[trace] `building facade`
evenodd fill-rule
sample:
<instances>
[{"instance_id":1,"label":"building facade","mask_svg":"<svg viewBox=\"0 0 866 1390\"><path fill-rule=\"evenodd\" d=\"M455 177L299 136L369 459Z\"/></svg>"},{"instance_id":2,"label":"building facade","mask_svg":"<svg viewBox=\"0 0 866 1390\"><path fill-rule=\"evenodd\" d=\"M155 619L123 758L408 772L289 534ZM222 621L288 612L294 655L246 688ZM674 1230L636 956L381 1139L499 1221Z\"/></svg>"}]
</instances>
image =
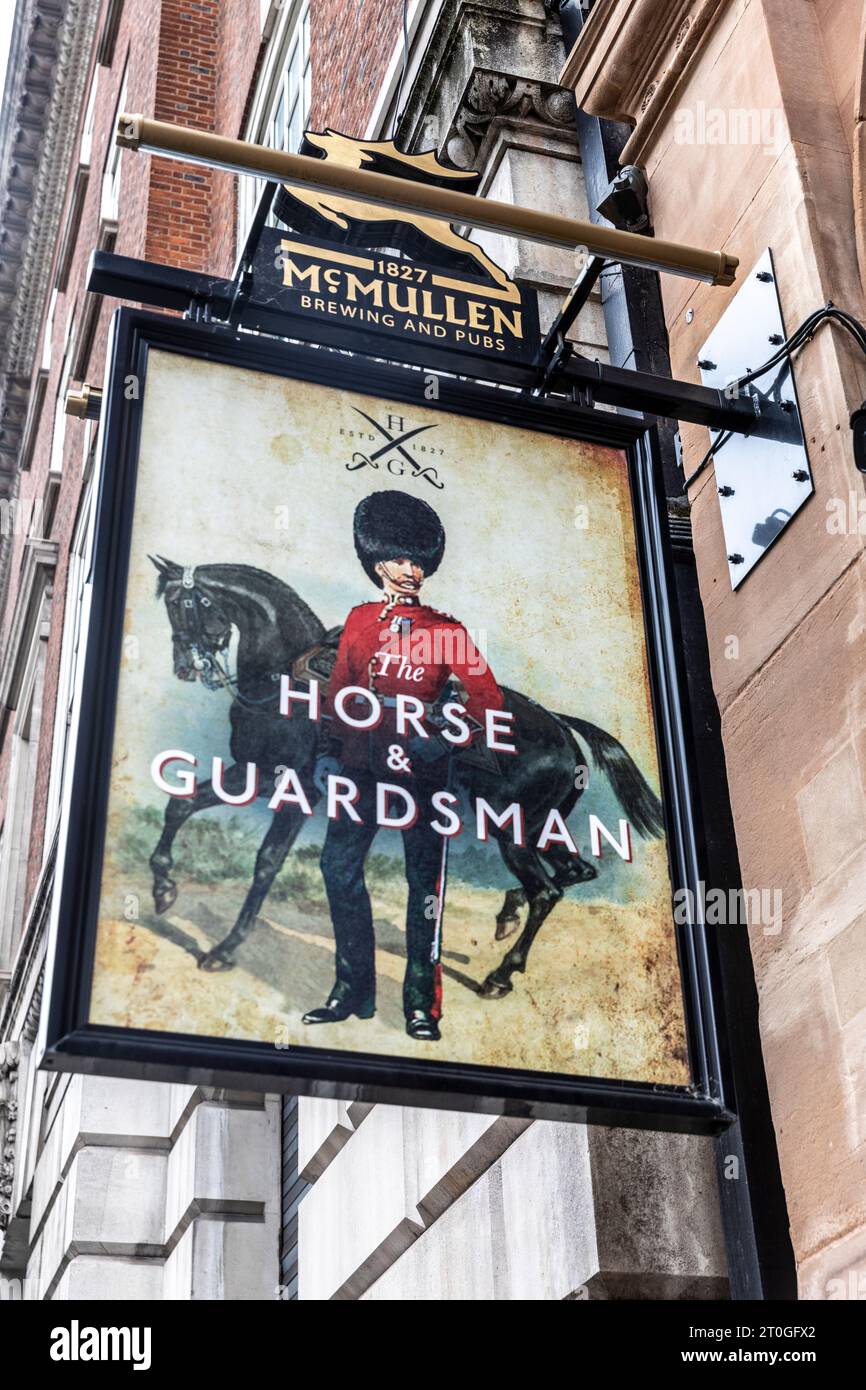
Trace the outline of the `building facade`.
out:
<instances>
[{"instance_id":1,"label":"building facade","mask_svg":"<svg viewBox=\"0 0 866 1390\"><path fill-rule=\"evenodd\" d=\"M714 686L720 709L733 815L744 885L780 891L783 921L778 934L750 928L760 1002L760 1032L801 1297L866 1296L866 1134L864 1122L866 1046L864 782L864 478L853 467L849 413L866 395L863 355L845 334L824 327L799 356L795 368L815 492L753 575L734 593L728 585L717 486L705 473L690 491L690 509ZM829 299L863 321L866 287L863 118L866 11L859 0L654 5L640 0L599 0L569 57L562 76L584 109L632 127L622 158L642 166L648 174L656 235L734 248L747 275L767 247L772 248L787 333ZM662 277L673 375L694 380L700 350L732 295ZM706 449L706 432L682 427L687 472Z\"/></svg>"},{"instance_id":2,"label":"building facade","mask_svg":"<svg viewBox=\"0 0 866 1390\"><path fill-rule=\"evenodd\" d=\"M707 448L706 430L682 427L682 463L662 433L695 734L707 779L724 783L716 739L719 718L744 886L782 891L781 931L751 930L751 959L760 996L760 1047L752 1047L755 1125L727 1141L89 1077L46 1076L35 1067L57 828L83 634L96 491L97 426L65 415L67 389L102 382L113 303L86 293L87 261L94 248L230 276L257 202L256 181L119 150L112 142L117 113L126 110L293 150L307 127L396 141L481 173L481 195L589 219L617 162L645 168L655 235L736 252L745 271L772 246L788 330L829 297L863 318L863 0L684 0L662 7L645 0L407 0L383 0L18 0L0 127L2 607L0 769L0 1279L10 1295L41 1299L472 1299L717 1298L741 1287L731 1264L731 1183L761 1189L754 1154L781 1173L801 1298L866 1297L863 1202L866 861L864 785L862 480L852 466L847 414L866 394L863 360L828 327L803 352L796 372L817 493L742 589L731 593L712 470L682 500L684 478ZM586 356L656 371L672 372L696 381L698 352L733 292L609 268L571 334ZM549 323L578 272L572 253L478 233L494 259L537 291L543 326ZM856 522L840 533L829 526L840 497ZM708 797L706 836L712 845L721 811ZM794 1287L784 1247L776 1290ZM734 130L731 111L759 114Z\"/></svg>"}]
</instances>

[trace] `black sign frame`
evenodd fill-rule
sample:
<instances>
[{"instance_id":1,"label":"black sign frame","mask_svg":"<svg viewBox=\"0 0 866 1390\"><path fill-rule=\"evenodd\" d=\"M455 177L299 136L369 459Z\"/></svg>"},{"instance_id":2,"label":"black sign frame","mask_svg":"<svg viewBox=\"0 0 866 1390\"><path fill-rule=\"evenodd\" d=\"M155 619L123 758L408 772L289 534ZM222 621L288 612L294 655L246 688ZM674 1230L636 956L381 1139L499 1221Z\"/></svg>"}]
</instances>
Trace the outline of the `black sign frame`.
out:
<instances>
[{"instance_id":1,"label":"black sign frame","mask_svg":"<svg viewBox=\"0 0 866 1390\"><path fill-rule=\"evenodd\" d=\"M736 1119L729 1098L733 1093L720 1024L721 992L714 946L702 922L676 927L692 1082L683 1087L374 1055L95 1025L87 1022L96 934L140 433L149 351L155 349L327 385L345 385L346 356L135 309L116 310L102 421L102 462L92 574L92 598L74 763L62 824L49 967L49 999L41 1065L49 1070L232 1087L694 1133L720 1133ZM655 429L642 420L462 380L443 376L441 399L424 406L625 450L628 461L673 891L689 888L698 904L703 877L693 806L694 778L685 723L684 682L675 618L666 504L661 488ZM352 389L412 404L422 399L424 378L417 368L397 367L355 355L352 361ZM472 375L473 363L454 355L453 372Z\"/></svg>"}]
</instances>

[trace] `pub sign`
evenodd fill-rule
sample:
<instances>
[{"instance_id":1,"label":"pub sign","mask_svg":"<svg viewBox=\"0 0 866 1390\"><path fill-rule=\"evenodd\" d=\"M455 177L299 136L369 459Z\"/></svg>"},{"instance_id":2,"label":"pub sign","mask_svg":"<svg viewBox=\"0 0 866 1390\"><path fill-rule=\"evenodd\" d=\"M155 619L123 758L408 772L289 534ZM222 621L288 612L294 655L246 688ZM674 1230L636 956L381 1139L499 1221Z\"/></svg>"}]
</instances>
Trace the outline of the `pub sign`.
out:
<instances>
[{"instance_id":1,"label":"pub sign","mask_svg":"<svg viewBox=\"0 0 866 1390\"><path fill-rule=\"evenodd\" d=\"M102 431L100 494L84 676L73 727L76 765L64 799L45 1066L132 1075L686 1129L718 1129L726 1121L700 922L675 918L674 901L697 882L667 596L669 559L653 474L652 440L642 423L330 351L324 352L124 308L117 314ZM365 285L380 271L338 261L345 243L315 244L307 230L271 228L262 255L290 238L291 292L350 303L348 271ZM468 318L473 286L428 264L429 277L382 276L439 313ZM484 301L503 335L522 311L518 297Z\"/></svg>"}]
</instances>

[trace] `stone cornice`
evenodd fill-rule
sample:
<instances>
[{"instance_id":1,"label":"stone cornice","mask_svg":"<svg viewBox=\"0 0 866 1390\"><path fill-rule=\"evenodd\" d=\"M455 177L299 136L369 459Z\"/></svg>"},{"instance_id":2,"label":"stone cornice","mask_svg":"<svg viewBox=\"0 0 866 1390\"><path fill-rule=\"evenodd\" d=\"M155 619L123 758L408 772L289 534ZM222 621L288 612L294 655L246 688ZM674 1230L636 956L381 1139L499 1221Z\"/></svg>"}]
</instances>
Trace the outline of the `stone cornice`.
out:
<instances>
[{"instance_id":1,"label":"stone cornice","mask_svg":"<svg viewBox=\"0 0 866 1390\"><path fill-rule=\"evenodd\" d=\"M579 107L597 116L630 124L636 128L621 155L621 164L640 162L662 115L669 107L688 65L729 0L598 0L562 70L560 82L573 90Z\"/></svg>"},{"instance_id":2,"label":"stone cornice","mask_svg":"<svg viewBox=\"0 0 866 1390\"><path fill-rule=\"evenodd\" d=\"M481 69L474 69L443 144L444 154L459 168L480 168L486 163L486 148L494 124L500 120L573 130L574 104L571 93L553 85Z\"/></svg>"},{"instance_id":3,"label":"stone cornice","mask_svg":"<svg viewBox=\"0 0 866 1390\"><path fill-rule=\"evenodd\" d=\"M2 226L0 286L0 418L4 419L0 447L0 495L9 495L26 404L19 399L8 416L5 409L10 380L20 391L21 380L29 380L44 312L50 274L92 52L100 0L18 0L0 126L0 222Z\"/></svg>"}]
</instances>

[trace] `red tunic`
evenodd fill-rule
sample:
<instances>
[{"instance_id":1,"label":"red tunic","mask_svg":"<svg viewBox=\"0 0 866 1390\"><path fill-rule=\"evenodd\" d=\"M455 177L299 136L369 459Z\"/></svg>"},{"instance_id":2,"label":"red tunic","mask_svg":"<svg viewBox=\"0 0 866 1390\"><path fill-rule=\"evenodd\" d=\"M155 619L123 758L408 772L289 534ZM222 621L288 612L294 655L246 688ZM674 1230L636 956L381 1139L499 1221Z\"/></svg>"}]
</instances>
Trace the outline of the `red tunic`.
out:
<instances>
[{"instance_id":1,"label":"red tunic","mask_svg":"<svg viewBox=\"0 0 866 1390\"><path fill-rule=\"evenodd\" d=\"M467 693L463 703L469 715L483 727L486 709L501 710L505 701L491 669L462 624L449 615L419 603L398 602L390 606L385 598L354 607L348 615L329 682L324 712L333 716L333 701L338 691L349 685L371 690L386 702L399 694L414 695L428 707L435 702L452 676L458 680ZM371 731L354 729L332 716L329 732L342 743L341 758L346 765L382 771L389 744L399 743L404 748L417 736L410 727L407 736L396 736L396 710L386 704L381 724ZM346 708L353 717L366 717L369 707L366 701L354 707L350 700Z\"/></svg>"}]
</instances>

